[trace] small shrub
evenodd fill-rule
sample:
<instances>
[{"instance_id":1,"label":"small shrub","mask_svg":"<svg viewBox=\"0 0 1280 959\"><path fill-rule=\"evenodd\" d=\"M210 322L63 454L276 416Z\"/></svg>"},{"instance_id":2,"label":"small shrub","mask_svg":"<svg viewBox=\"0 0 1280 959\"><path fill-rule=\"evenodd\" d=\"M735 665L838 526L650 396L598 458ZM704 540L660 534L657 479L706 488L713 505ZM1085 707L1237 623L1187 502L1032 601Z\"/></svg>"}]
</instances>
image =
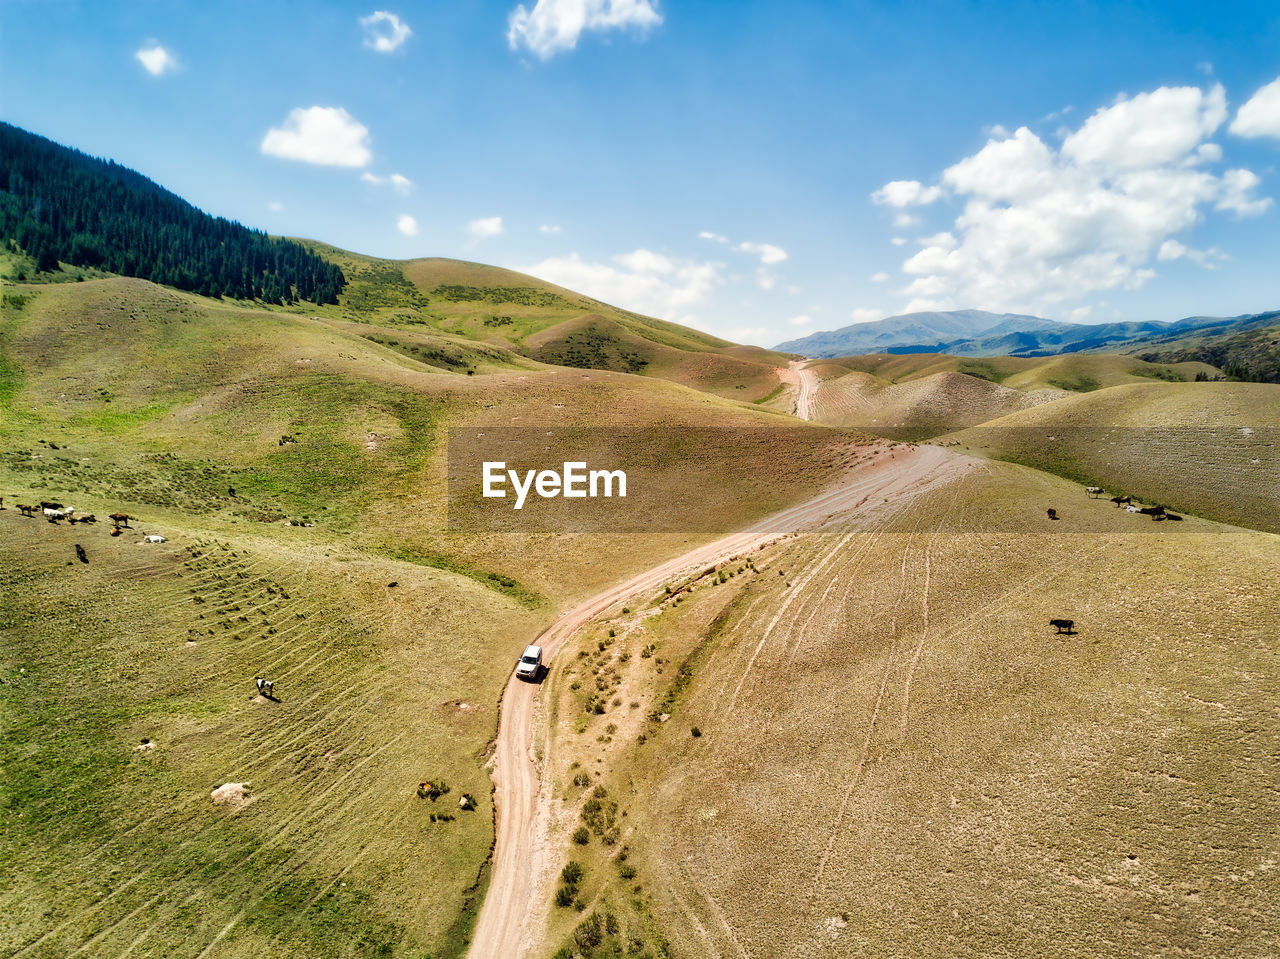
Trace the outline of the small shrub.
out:
<instances>
[{"instance_id":1,"label":"small shrub","mask_svg":"<svg viewBox=\"0 0 1280 959\"><path fill-rule=\"evenodd\" d=\"M571 838L574 843L580 845L586 845L589 841L589 830L584 826L580 826L572 833Z\"/></svg>"},{"instance_id":2,"label":"small shrub","mask_svg":"<svg viewBox=\"0 0 1280 959\"><path fill-rule=\"evenodd\" d=\"M635 868L629 864L624 864L619 867L619 874L622 879L627 880L631 880L636 876L637 872Z\"/></svg>"},{"instance_id":3,"label":"small shrub","mask_svg":"<svg viewBox=\"0 0 1280 959\"><path fill-rule=\"evenodd\" d=\"M555 905L562 908L566 908L573 904L576 891L566 886L562 886L556 891L554 899Z\"/></svg>"},{"instance_id":4,"label":"small shrub","mask_svg":"<svg viewBox=\"0 0 1280 959\"><path fill-rule=\"evenodd\" d=\"M584 771L575 775L573 779L573 783L575 786L582 787L590 784L590 774Z\"/></svg>"},{"instance_id":5,"label":"small shrub","mask_svg":"<svg viewBox=\"0 0 1280 959\"><path fill-rule=\"evenodd\" d=\"M579 883L585 874L585 871L581 864L575 861L570 861L563 869L561 875L562 881L568 885L575 886Z\"/></svg>"}]
</instances>

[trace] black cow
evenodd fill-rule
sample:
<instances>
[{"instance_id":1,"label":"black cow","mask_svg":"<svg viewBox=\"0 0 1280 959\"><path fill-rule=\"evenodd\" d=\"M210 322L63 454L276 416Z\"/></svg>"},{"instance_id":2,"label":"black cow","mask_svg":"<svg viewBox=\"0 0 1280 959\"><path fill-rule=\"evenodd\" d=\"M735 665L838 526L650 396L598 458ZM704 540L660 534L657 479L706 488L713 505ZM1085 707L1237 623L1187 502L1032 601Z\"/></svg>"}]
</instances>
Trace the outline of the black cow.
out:
<instances>
[{"instance_id":1,"label":"black cow","mask_svg":"<svg viewBox=\"0 0 1280 959\"><path fill-rule=\"evenodd\" d=\"M1114 503L1117 507L1131 504L1132 500L1130 496L1115 496L1117 497L1112 497L1110 501Z\"/></svg>"},{"instance_id":2,"label":"black cow","mask_svg":"<svg viewBox=\"0 0 1280 959\"><path fill-rule=\"evenodd\" d=\"M1049 625L1056 627L1058 634L1064 633L1069 634L1073 634L1074 621L1067 619L1051 619Z\"/></svg>"},{"instance_id":3,"label":"black cow","mask_svg":"<svg viewBox=\"0 0 1280 959\"><path fill-rule=\"evenodd\" d=\"M75 544L75 548L78 559L83 563L88 564L87 554L83 546L79 544Z\"/></svg>"}]
</instances>

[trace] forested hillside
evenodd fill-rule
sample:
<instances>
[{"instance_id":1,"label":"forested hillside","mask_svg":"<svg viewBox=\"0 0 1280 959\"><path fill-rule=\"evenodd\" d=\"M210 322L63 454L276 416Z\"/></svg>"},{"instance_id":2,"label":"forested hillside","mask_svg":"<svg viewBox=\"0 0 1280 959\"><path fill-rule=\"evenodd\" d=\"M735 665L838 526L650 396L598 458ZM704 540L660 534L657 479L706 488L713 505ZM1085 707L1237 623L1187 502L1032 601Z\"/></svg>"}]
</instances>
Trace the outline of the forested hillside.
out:
<instances>
[{"instance_id":1,"label":"forested hillside","mask_svg":"<svg viewBox=\"0 0 1280 959\"><path fill-rule=\"evenodd\" d=\"M210 216L136 172L109 161L100 160L5 123L0 123L0 238L34 259L38 270L58 269L59 262L141 278L207 296L227 296L279 304L301 300L334 304L346 281L340 268L297 242L275 238L220 217Z\"/></svg>"}]
</instances>

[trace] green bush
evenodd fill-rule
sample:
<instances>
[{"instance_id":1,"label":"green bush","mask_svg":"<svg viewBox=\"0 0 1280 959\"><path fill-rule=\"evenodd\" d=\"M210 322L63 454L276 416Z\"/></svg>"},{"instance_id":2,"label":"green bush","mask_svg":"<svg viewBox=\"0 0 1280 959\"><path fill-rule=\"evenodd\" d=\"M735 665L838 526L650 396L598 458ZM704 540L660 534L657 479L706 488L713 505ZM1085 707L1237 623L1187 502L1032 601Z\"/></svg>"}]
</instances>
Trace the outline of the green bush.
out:
<instances>
[{"instance_id":1,"label":"green bush","mask_svg":"<svg viewBox=\"0 0 1280 959\"><path fill-rule=\"evenodd\" d=\"M584 826L578 826L571 835L571 839L575 844L584 845L589 842L589 830Z\"/></svg>"}]
</instances>

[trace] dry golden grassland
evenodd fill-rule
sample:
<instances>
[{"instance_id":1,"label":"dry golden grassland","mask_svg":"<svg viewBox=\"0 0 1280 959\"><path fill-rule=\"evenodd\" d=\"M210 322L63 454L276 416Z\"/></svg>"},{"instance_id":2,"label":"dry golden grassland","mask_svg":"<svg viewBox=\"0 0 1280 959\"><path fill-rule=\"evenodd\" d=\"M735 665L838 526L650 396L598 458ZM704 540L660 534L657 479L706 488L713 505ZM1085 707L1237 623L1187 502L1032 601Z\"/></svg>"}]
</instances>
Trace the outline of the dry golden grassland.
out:
<instances>
[{"instance_id":1,"label":"dry golden grassland","mask_svg":"<svg viewBox=\"0 0 1280 959\"><path fill-rule=\"evenodd\" d=\"M1077 396L986 422L981 426L949 435L943 442L971 451L1053 471L1092 485L1106 486L1110 495L1128 495L1227 522L1272 532L1280 531L1280 389L1271 384L1211 383L1152 383L1128 385Z\"/></svg>"},{"instance_id":2,"label":"dry golden grassland","mask_svg":"<svg viewBox=\"0 0 1280 959\"><path fill-rule=\"evenodd\" d=\"M1199 372L1217 373L1212 368L1200 363L1150 364L1129 356L1083 354L1033 359L1009 357L967 358L937 354L873 355L814 361L809 367L822 379L814 397L814 419L820 423L863 428L899 439L920 440L1067 398L1114 386L1192 381Z\"/></svg>"},{"instance_id":3,"label":"dry golden grassland","mask_svg":"<svg viewBox=\"0 0 1280 959\"><path fill-rule=\"evenodd\" d=\"M1269 956L1280 947L1280 853L1274 827L1280 805L1270 764L1280 745L1274 592L1280 566L1278 538L1196 519L1160 524L1088 498L1076 484L1012 465L986 462L962 479L870 519L785 540L701 579L676 597L636 597L630 611L583 637L551 684L560 863L579 862L584 871L562 907L550 902L549 951L599 937L598 955L637 939L639 954L707 956ZM617 807L599 830L582 813L598 785ZM1058 636L1048 620L1074 618L1077 633Z\"/></svg>"}]
</instances>

